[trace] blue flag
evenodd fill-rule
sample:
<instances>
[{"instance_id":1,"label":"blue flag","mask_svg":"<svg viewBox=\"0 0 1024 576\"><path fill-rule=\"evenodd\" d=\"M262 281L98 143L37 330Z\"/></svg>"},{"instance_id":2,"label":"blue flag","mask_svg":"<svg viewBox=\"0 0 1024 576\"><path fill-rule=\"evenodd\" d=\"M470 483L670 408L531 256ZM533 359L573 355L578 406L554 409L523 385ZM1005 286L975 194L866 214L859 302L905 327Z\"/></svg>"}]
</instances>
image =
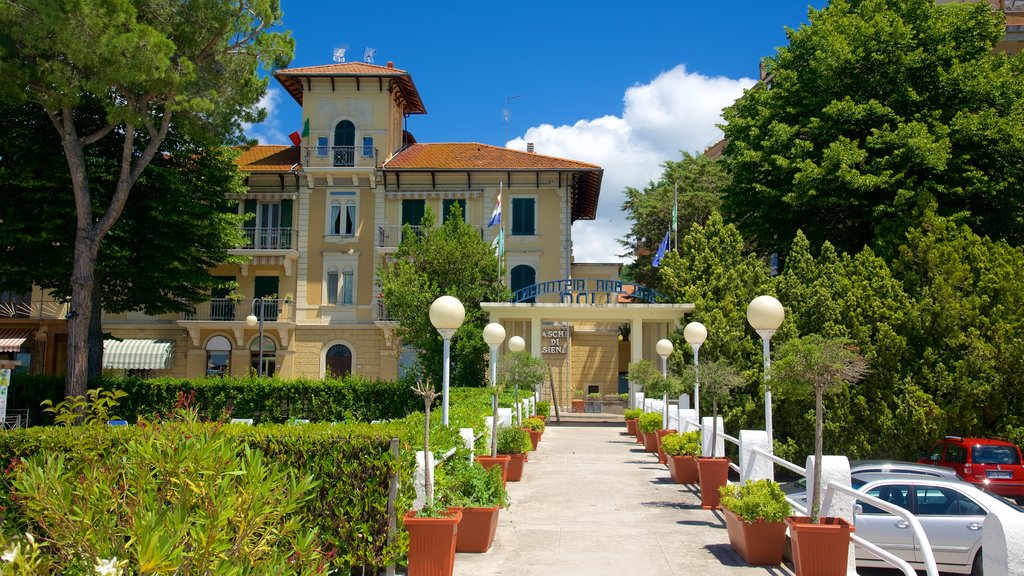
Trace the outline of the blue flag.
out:
<instances>
[{"instance_id":1,"label":"blue flag","mask_svg":"<svg viewBox=\"0 0 1024 576\"><path fill-rule=\"evenodd\" d=\"M670 236L670 231L667 231L665 236L662 241L652 261L652 267L659 267L661 262L665 255L667 250Z\"/></svg>"}]
</instances>

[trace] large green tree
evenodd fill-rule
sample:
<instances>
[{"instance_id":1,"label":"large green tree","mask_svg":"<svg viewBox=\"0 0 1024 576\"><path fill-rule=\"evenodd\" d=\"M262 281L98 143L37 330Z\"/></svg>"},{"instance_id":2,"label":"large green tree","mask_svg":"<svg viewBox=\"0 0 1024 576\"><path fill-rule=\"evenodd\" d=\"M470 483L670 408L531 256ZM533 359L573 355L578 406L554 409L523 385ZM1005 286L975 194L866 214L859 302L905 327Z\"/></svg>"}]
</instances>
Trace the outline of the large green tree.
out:
<instances>
[{"instance_id":1,"label":"large green tree","mask_svg":"<svg viewBox=\"0 0 1024 576\"><path fill-rule=\"evenodd\" d=\"M810 10L810 24L787 32L790 43L767 61L768 78L725 109L726 165L732 177L724 198L724 210L763 255L784 247L801 228L814 246L828 240L842 251L857 253L863 245L873 245L879 254L889 259L908 229L919 225L933 206L938 214L969 224L979 234L1005 239L1016 245L1024 242L1024 164L1014 159L1024 156L1024 59L992 52L1004 32L1004 17L983 2L936 4L935 0L835 0L822 10Z\"/></svg>"},{"instance_id":2,"label":"large green tree","mask_svg":"<svg viewBox=\"0 0 1024 576\"><path fill-rule=\"evenodd\" d=\"M693 223L704 224L721 205L721 193L728 178L721 163L713 161L702 155L694 155L683 151L681 161L665 161L663 173L657 182L651 182L642 190L627 186L622 208L631 224L630 231L619 242L625 250L624 256L634 257L635 261L628 266L625 275L635 282L655 288L660 286L657 276L657 269L651 266L652 259L664 237L666 231L673 227L672 215L674 203L678 204L676 228L672 236L685 234Z\"/></svg>"},{"instance_id":3,"label":"large green tree","mask_svg":"<svg viewBox=\"0 0 1024 576\"><path fill-rule=\"evenodd\" d=\"M260 121L264 113L257 105L268 81L257 74L260 67L281 67L289 61L295 46L287 33L269 31L280 23L281 11L277 0L187 0L179 3L153 0L17 0L0 4L0 74L5 78L0 95L7 102L29 101L41 107L59 136L70 179L76 220L71 280L71 308L82 318L92 318L97 259L103 241L120 216L136 182L160 151L172 123L199 141L218 144L241 139L241 121ZM121 139L116 182L109 203L101 206L94 199L91 180L95 170L87 161L86 149L107 137ZM69 323L67 395L81 395L86 388L89 323L82 321ZM83 103L94 100L104 107L106 123L94 130L82 126L76 112Z\"/></svg>"},{"instance_id":4,"label":"large green tree","mask_svg":"<svg viewBox=\"0 0 1024 576\"><path fill-rule=\"evenodd\" d=\"M417 348L419 366L433 383L440 383L443 357L442 339L429 320L430 303L442 295L454 296L464 305L466 313L465 320L452 339L452 360L451 383L456 386L482 386L488 383L485 358L489 348L481 335L489 317L480 307L480 303L508 301L512 293L499 282L498 259L493 250L482 238L479 229L464 222L459 209L440 226L435 226L434 216L428 206L418 232L407 226L403 230L402 241L390 264L379 269L378 278L384 304L391 318L398 322L398 334L404 343Z\"/></svg>"},{"instance_id":5,"label":"large green tree","mask_svg":"<svg viewBox=\"0 0 1024 576\"><path fill-rule=\"evenodd\" d=\"M102 344L99 310L115 313L140 310L152 315L186 310L191 303L204 300L219 283L207 270L232 258L226 250L242 245L241 217L236 215L237 201L227 199L227 194L243 192L242 177L233 161L237 153L224 147L203 147L172 127L158 155L138 180L118 222L112 228L98 255L89 347L90 376L99 372ZM0 107L0 193L6 200L0 207L4 235L0 236L0 289L26 291L33 285L52 291L57 298L69 298L75 229L75 206L63 201L71 186L68 172L52 170L53 159L61 156L60 142L43 111L29 105ZM102 206L109 202L118 174L119 139L111 136L86 149L86 163L94 168L91 181L94 202ZM89 115L94 128L105 122L104 109L97 105L78 108L79 123L89 123L84 116Z\"/></svg>"}]
</instances>

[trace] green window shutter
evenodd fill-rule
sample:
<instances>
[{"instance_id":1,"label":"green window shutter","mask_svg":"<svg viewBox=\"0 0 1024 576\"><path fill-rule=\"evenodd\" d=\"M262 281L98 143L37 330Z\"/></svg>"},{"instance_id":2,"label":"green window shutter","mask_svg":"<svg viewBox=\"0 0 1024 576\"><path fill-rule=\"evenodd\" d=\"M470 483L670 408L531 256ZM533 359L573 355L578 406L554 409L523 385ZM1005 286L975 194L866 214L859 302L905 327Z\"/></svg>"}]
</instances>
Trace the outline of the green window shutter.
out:
<instances>
[{"instance_id":1,"label":"green window shutter","mask_svg":"<svg viewBox=\"0 0 1024 576\"><path fill-rule=\"evenodd\" d=\"M257 201L254 199L246 199L244 203L244 214L246 215L246 219L244 225L247 228L254 228L256 224Z\"/></svg>"},{"instance_id":2,"label":"green window shutter","mask_svg":"<svg viewBox=\"0 0 1024 576\"><path fill-rule=\"evenodd\" d=\"M459 212L461 215L464 222L465 220L465 202L461 200L451 199L443 200L442 206L443 218L442 222L446 222L453 214L456 206L459 206Z\"/></svg>"},{"instance_id":3,"label":"green window shutter","mask_svg":"<svg viewBox=\"0 0 1024 576\"><path fill-rule=\"evenodd\" d=\"M512 235L535 235L535 221L534 206L535 200L532 198L512 198Z\"/></svg>"},{"instance_id":4,"label":"green window shutter","mask_svg":"<svg viewBox=\"0 0 1024 576\"><path fill-rule=\"evenodd\" d=\"M416 199L412 200L402 200L402 225L408 224L414 226L419 226L425 213L425 200L421 199Z\"/></svg>"},{"instance_id":5,"label":"green window shutter","mask_svg":"<svg viewBox=\"0 0 1024 576\"><path fill-rule=\"evenodd\" d=\"M292 218L293 200L287 199L281 201L281 214L280 225L281 229L280 238L280 248L285 249L289 249L293 248L292 243Z\"/></svg>"}]
</instances>

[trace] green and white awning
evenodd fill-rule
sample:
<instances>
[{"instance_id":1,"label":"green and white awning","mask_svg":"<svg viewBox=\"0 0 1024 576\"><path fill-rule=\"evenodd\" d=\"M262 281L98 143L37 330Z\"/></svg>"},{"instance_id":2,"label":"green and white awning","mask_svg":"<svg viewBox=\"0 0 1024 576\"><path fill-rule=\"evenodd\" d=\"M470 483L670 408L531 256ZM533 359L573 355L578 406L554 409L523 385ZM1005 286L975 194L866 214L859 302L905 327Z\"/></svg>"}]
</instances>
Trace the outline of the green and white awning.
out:
<instances>
[{"instance_id":1,"label":"green and white awning","mask_svg":"<svg viewBox=\"0 0 1024 576\"><path fill-rule=\"evenodd\" d=\"M172 363L174 348L174 340L134 339L119 340L104 340L103 369L150 369L161 370L170 368Z\"/></svg>"}]
</instances>

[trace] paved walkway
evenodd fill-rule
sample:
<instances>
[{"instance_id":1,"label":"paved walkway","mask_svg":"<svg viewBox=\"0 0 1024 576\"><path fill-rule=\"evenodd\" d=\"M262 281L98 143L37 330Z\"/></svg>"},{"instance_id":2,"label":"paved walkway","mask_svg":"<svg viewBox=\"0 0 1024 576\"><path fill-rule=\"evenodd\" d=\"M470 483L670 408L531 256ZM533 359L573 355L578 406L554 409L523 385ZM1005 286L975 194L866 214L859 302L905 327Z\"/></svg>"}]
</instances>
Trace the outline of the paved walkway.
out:
<instances>
[{"instance_id":1,"label":"paved walkway","mask_svg":"<svg viewBox=\"0 0 1024 576\"><path fill-rule=\"evenodd\" d=\"M454 576L613 576L633 574L645 576L792 575L788 567L748 567L729 546L722 513L702 510L696 488L672 483L665 466L657 464L657 456L646 453L627 436L622 421L612 426L592 423L549 425L537 452L532 452L521 482L508 484L512 507L502 511L495 543L486 554L457 554Z\"/></svg>"}]
</instances>

